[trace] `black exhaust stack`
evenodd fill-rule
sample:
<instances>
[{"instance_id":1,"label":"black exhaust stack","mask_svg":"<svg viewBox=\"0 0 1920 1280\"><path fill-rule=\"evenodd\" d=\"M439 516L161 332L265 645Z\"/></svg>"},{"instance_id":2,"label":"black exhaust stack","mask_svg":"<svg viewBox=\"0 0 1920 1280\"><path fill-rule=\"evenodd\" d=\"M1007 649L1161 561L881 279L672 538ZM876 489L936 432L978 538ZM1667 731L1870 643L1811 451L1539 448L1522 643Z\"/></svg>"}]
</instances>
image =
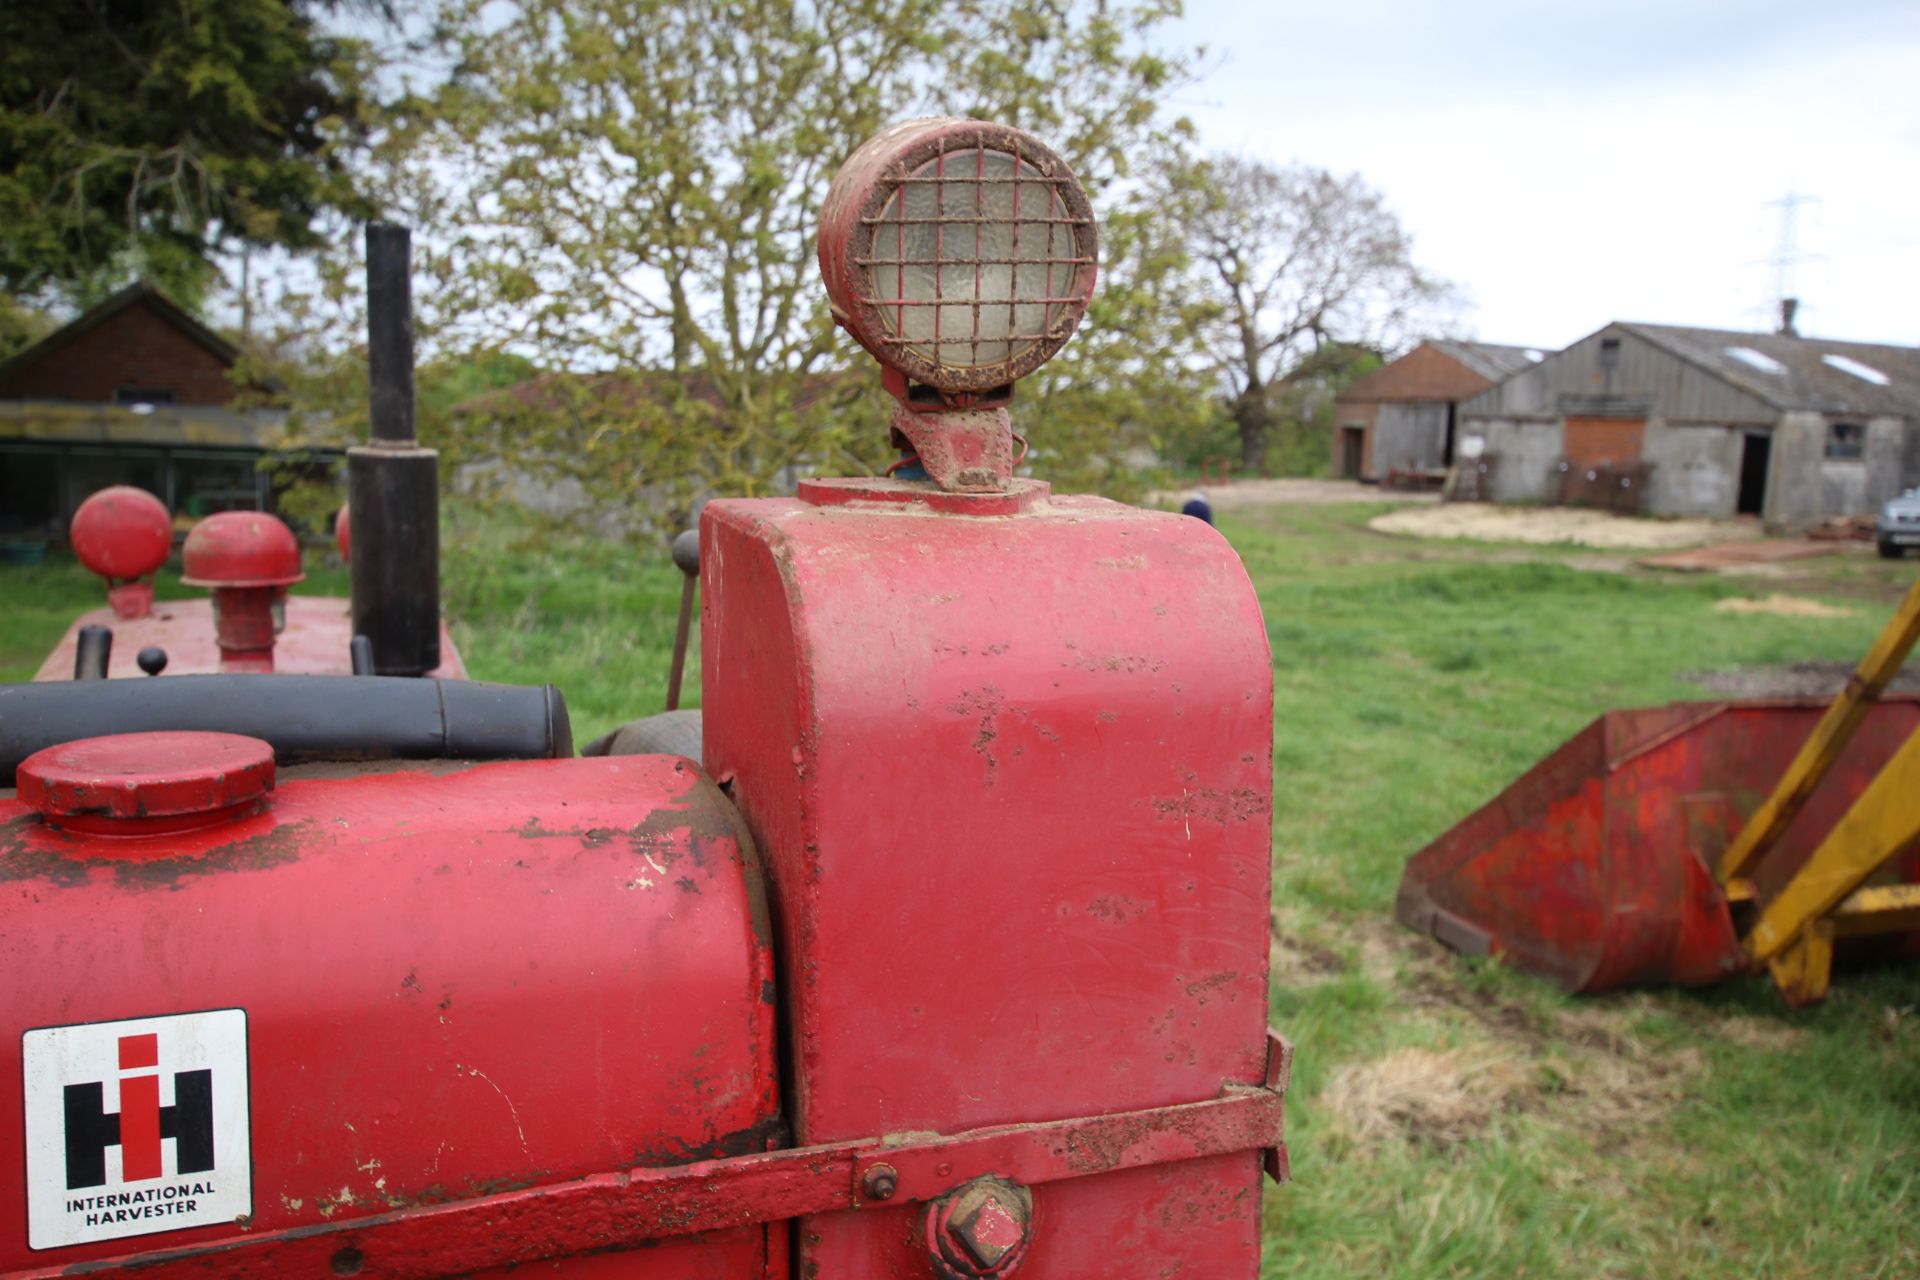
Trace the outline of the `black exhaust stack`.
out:
<instances>
[{"instance_id":1,"label":"black exhaust stack","mask_svg":"<svg viewBox=\"0 0 1920 1280\"><path fill-rule=\"evenodd\" d=\"M352 523L351 592L354 636L366 636L372 650L372 675L421 676L439 667L438 454L419 445L415 435L413 336L410 291L410 230L399 225L369 224L366 230L371 437L367 445L348 450L349 496Z\"/></svg>"}]
</instances>

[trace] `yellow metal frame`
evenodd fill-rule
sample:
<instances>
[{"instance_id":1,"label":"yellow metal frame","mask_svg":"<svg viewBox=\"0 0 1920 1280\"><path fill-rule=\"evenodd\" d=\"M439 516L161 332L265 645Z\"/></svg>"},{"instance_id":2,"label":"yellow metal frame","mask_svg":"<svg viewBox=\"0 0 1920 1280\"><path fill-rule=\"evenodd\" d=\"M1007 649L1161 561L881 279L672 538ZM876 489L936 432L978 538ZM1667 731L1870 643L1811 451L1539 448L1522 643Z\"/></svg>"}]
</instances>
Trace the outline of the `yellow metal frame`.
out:
<instances>
[{"instance_id":1,"label":"yellow metal frame","mask_svg":"<svg viewBox=\"0 0 1920 1280\"><path fill-rule=\"evenodd\" d=\"M1727 847L1720 861L1719 877L1724 886L1734 887L1760 858L1777 842L1849 741L1869 709L1920 639L1920 584L1918 580L1842 691L1816 726L1774 790Z\"/></svg>"},{"instance_id":2,"label":"yellow metal frame","mask_svg":"<svg viewBox=\"0 0 1920 1280\"><path fill-rule=\"evenodd\" d=\"M1920 928L1920 885L1864 886L1884 865L1920 844L1920 731L1916 731L1889 761L1786 886L1763 908L1742 944L1754 964L1766 964L1787 1001L1796 1005L1821 1000L1828 990L1834 938ZM1730 901L1746 901L1754 895L1746 874L1776 844L1847 745L1868 710L1920 639L1920 580L1916 584L1765 801L1727 847L1719 863L1719 877Z\"/></svg>"}]
</instances>

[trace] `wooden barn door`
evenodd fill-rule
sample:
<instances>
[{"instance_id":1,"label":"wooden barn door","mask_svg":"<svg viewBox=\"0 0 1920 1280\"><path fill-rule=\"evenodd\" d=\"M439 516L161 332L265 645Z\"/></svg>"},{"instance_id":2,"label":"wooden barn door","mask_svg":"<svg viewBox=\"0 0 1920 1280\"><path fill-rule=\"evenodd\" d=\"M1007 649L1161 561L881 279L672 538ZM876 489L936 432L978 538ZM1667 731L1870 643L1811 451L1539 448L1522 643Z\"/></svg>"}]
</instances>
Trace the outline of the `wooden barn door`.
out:
<instances>
[{"instance_id":1,"label":"wooden barn door","mask_svg":"<svg viewBox=\"0 0 1920 1280\"><path fill-rule=\"evenodd\" d=\"M1640 461L1645 419L1629 419L1569 416L1565 419L1564 452L1567 461L1576 469L1608 464L1628 464Z\"/></svg>"}]
</instances>

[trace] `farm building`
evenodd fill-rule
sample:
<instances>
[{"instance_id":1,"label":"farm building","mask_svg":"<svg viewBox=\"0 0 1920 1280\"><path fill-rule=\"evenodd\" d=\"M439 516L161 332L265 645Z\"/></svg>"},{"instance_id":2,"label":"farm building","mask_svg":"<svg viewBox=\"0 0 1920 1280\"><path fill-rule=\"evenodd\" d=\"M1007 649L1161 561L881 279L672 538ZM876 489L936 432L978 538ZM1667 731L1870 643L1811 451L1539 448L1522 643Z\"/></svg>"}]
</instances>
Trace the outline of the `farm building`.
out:
<instances>
[{"instance_id":1,"label":"farm building","mask_svg":"<svg viewBox=\"0 0 1920 1280\"><path fill-rule=\"evenodd\" d=\"M1617 322L1482 391L1460 407L1460 431L1466 450L1479 454L1487 470L1480 491L1501 501L1559 501L1584 479L1613 485L1632 498L1623 508L1658 515L1730 517L1744 512L1785 528L1804 527L1825 517L1869 514L1904 488L1920 482L1920 349L1822 340L1793 332L1757 333Z\"/></svg>"},{"instance_id":2,"label":"farm building","mask_svg":"<svg viewBox=\"0 0 1920 1280\"><path fill-rule=\"evenodd\" d=\"M1332 462L1336 476L1381 482L1395 476L1438 479L1455 461L1458 409L1462 402L1542 358L1543 352L1527 348L1451 340L1427 340L1406 354L1352 383L1337 397Z\"/></svg>"},{"instance_id":3,"label":"farm building","mask_svg":"<svg viewBox=\"0 0 1920 1280\"><path fill-rule=\"evenodd\" d=\"M72 513L87 495L110 484L132 484L156 494L181 519L228 509L266 507L272 502L272 477L257 465L264 456L283 450L284 411L243 407L231 374L240 352L150 285L138 284L121 291L0 365L0 534L61 537ZM343 451L335 448L305 450L309 468L328 469Z\"/></svg>"}]
</instances>

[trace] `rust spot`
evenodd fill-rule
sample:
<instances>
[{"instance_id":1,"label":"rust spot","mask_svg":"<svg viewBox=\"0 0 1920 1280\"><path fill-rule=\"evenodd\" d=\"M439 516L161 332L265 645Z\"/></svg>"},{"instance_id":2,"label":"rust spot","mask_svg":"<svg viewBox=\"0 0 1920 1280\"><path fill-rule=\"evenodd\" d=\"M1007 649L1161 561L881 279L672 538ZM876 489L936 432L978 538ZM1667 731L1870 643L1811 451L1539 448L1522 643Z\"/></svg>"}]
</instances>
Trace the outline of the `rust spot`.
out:
<instances>
[{"instance_id":1,"label":"rust spot","mask_svg":"<svg viewBox=\"0 0 1920 1280\"><path fill-rule=\"evenodd\" d=\"M986 786L991 788L994 784L998 761L991 748L998 735L995 721L1004 709L1004 696L998 686L986 685L978 689L965 691L948 709L956 715L964 717L979 716L978 730L971 745L973 750L984 758L987 764Z\"/></svg>"},{"instance_id":2,"label":"rust spot","mask_svg":"<svg viewBox=\"0 0 1920 1280\"><path fill-rule=\"evenodd\" d=\"M102 847L98 841L85 841L45 827L37 816L27 815L0 826L0 881L40 879L59 887L78 887L100 872L110 873L119 888L132 890L177 889L189 878L202 875L262 870L296 860L307 848L319 846L318 825L313 819L301 819L219 845L192 856L154 857L88 856Z\"/></svg>"},{"instance_id":3,"label":"rust spot","mask_svg":"<svg viewBox=\"0 0 1920 1280\"><path fill-rule=\"evenodd\" d=\"M1207 1004L1210 996L1228 986L1240 976L1236 971L1223 971L1207 975L1185 984L1184 989L1187 995L1200 1005Z\"/></svg>"},{"instance_id":4,"label":"rust spot","mask_svg":"<svg viewBox=\"0 0 1920 1280\"><path fill-rule=\"evenodd\" d=\"M1270 799L1253 788L1243 788L1226 791L1210 788L1200 788L1176 797L1156 797L1151 802L1158 817L1162 819L1181 818L1186 820L1197 819L1222 824L1243 823L1266 818L1270 808Z\"/></svg>"},{"instance_id":5,"label":"rust spot","mask_svg":"<svg viewBox=\"0 0 1920 1280\"><path fill-rule=\"evenodd\" d=\"M1157 673L1165 667L1164 661L1142 655L1127 655L1119 654L1100 656L1082 654L1060 664L1064 668L1096 672L1111 672L1128 674Z\"/></svg>"},{"instance_id":6,"label":"rust spot","mask_svg":"<svg viewBox=\"0 0 1920 1280\"><path fill-rule=\"evenodd\" d=\"M1104 923L1118 925L1140 916L1148 909L1148 904L1129 897L1112 895L1093 898L1086 906L1086 915Z\"/></svg>"}]
</instances>

